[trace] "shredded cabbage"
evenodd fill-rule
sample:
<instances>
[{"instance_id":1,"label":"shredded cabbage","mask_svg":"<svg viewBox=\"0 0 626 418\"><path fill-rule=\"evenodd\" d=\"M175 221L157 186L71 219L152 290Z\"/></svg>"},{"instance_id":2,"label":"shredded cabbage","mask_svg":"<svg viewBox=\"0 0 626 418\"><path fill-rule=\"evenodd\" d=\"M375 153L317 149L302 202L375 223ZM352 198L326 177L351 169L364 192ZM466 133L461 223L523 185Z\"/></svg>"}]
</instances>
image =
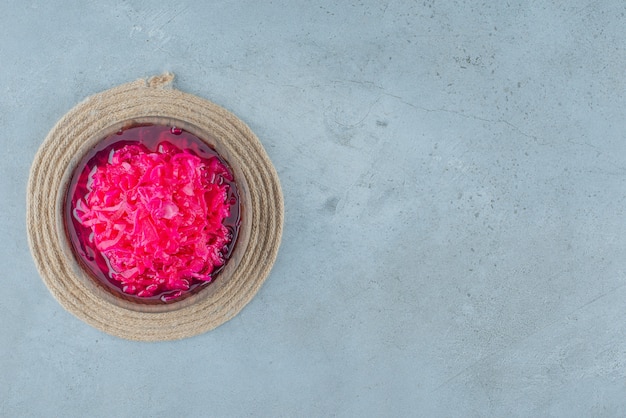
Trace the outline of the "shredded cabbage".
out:
<instances>
[{"instance_id":1,"label":"shredded cabbage","mask_svg":"<svg viewBox=\"0 0 626 418\"><path fill-rule=\"evenodd\" d=\"M225 262L224 255L233 236L223 223L230 213L230 206L227 200L228 186L224 180L232 181L232 175L217 157L204 160L169 143L161 143L154 153L142 145L126 145L111 152L107 163L95 167L88 177L88 194L76 201L74 212L80 223L91 230L90 241L104 256L110 268L109 277L121 283L122 292L140 297L149 297L170 291L169 300L178 297L196 281L212 281L211 273Z\"/></svg>"}]
</instances>

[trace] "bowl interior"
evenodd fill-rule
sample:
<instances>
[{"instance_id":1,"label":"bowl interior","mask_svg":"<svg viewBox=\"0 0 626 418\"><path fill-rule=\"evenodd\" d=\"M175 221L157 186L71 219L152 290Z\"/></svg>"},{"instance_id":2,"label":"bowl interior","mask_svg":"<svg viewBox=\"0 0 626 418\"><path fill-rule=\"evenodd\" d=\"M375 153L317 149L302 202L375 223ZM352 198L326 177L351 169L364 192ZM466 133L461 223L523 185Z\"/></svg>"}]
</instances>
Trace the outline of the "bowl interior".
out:
<instances>
[{"instance_id":1,"label":"bowl interior","mask_svg":"<svg viewBox=\"0 0 626 418\"><path fill-rule=\"evenodd\" d=\"M63 254L69 260L72 267L71 274L75 274L85 289L94 295L122 308L142 312L167 312L183 308L204 299L213 297L223 286L228 286L247 248L251 227L250 193L245 177L243 168L229 145L210 132L205 131L190 123L179 119L163 117L143 117L128 120L109 126L91 137L81 145L65 170L57 200L57 230ZM71 241L67 217L67 201L71 183L75 172L83 160L98 143L121 129L126 129L143 125L160 125L170 127L175 126L191 133L215 150L228 164L234 176L239 196L239 230L230 256L225 265L210 283L200 286L172 302L163 302L156 300L144 300L137 297L126 295L120 291L115 290L101 282L84 263L81 256L75 252Z\"/></svg>"}]
</instances>

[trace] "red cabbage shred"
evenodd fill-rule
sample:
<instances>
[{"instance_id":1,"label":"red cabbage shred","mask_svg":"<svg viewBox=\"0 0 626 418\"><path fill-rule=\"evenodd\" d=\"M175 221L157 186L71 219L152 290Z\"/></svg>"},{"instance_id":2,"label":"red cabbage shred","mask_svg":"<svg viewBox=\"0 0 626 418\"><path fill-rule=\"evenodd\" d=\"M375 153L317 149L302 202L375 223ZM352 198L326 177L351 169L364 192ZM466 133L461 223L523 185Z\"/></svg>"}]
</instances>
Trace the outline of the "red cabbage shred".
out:
<instances>
[{"instance_id":1,"label":"red cabbage shred","mask_svg":"<svg viewBox=\"0 0 626 418\"><path fill-rule=\"evenodd\" d=\"M231 214L228 189L233 177L225 165L215 156L205 160L186 150L182 150L168 142L160 142L154 152L141 144L128 144L110 151L107 162L92 168L87 181L87 194L75 201L73 214L82 226L90 230L89 243L104 256L109 268L109 277L117 282L124 293L142 298L150 297L168 292L166 300L177 298L195 282L207 282L212 280L211 273L225 263L225 255L233 236L223 222Z\"/></svg>"}]
</instances>

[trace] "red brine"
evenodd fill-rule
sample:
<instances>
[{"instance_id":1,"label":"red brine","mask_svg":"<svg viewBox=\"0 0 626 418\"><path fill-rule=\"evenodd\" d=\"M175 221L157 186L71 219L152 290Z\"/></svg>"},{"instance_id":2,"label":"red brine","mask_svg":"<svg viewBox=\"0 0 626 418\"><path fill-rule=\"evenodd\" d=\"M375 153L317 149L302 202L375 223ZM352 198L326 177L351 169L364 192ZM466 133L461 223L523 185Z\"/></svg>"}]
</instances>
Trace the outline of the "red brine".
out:
<instances>
[{"instance_id":1,"label":"red brine","mask_svg":"<svg viewBox=\"0 0 626 418\"><path fill-rule=\"evenodd\" d=\"M104 139L82 160L71 181L66 202L66 224L73 248L93 275L106 286L129 297L166 302L171 302L211 282L225 265L233 250L239 227L239 196L232 172L225 161L207 144L189 132L179 128L157 125L143 125L122 130Z\"/></svg>"}]
</instances>

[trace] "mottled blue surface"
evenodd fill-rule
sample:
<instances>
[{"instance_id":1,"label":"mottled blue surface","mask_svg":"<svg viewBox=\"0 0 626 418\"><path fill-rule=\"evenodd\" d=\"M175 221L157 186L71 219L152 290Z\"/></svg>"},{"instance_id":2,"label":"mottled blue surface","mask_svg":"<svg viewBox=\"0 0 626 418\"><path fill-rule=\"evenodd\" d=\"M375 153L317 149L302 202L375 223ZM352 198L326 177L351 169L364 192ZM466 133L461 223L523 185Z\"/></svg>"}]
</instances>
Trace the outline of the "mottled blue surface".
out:
<instances>
[{"instance_id":1,"label":"mottled blue surface","mask_svg":"<svg viewBox=\"0 0 626 418\"><path fill-rule=\"evenodd\" d=\"M621 1L484 1L363 1L355 2L159 1L17 1L4 6L0 37L0 142L0 223L2 280L0 318L0 416L127 417L432 416L626 416L626 76L626 5ZM286 222L282 246L272 273L255 298L236 318L207 334L177 342L136 344L103 334L70 315L53 299L38 275L28 249L25 222L26 182L34 154L55 122L84 97L127 81L167 71L177 73L176 88L210 99L234 112L256 132L278 170L285 197Z\"/></svg>"}]
</instances>

